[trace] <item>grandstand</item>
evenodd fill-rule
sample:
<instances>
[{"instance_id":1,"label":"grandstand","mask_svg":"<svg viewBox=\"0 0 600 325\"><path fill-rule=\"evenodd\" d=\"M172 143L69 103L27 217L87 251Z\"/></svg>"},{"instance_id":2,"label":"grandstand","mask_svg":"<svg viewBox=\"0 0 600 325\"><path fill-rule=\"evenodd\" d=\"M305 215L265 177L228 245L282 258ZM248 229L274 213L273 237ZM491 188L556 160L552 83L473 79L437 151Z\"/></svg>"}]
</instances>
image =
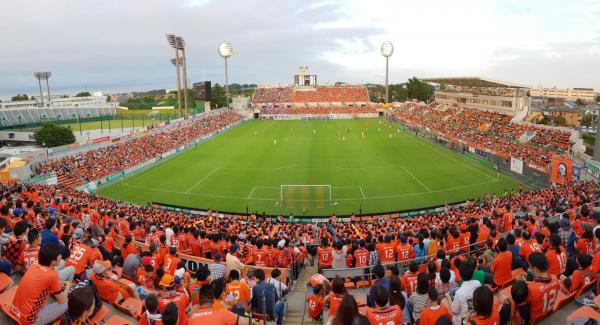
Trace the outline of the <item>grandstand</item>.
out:
<instances>
[{"instance_id":1,"label":"grandstand","mask_svg":"<svg viewBox=\"0 0 600 325\"><path fill-rule=\"evenodd\" d=\"M350 169L349 180L365 174L376 188L399 174L406 178L394 187L421 187L424 192L407 194L408 201L418 202L418 195L441 193L428 187L440 177L451 185L470 177L486 177L486 184L500 182L503 172L535 186L507 189L502 193L482 193L475 199L397 213L330 215L311 218L295 215L258 213L222 213L209 209L128 203L94 194L97 186L122 181L125 177L144 178L159 169L159 176L150 181L164 195L187 196L170 188L169 178L189 179L197 187L218 171L218 167L197 179L184 168L173 174L160 173L163 161L180 159L187 169L202 165L197 159L210 159L201 151L199 157L178 154L192 151L231 128L242 129L252 115L221 109L157 125L153 128L32 165L32 180L1 186L0 224L8 236L2 236L0 268L0 323L54 323L59 316L65 322L99 324L133 324L178 318L178 324L248 324L251 318L269 324L348 324L365 314L369 324L413 324L435 324L441 313L457 324L468 318L478 324L555 324L571 317L598 318L599 300L587 298L599 282L600 260L600 186L594 181L555 180L550 166L558 159L564 162L572 144L570 132L515 122L514 116L468 104L437 101L428 104L412 102L401 103L383 119L357 119L378 112L370 103L364 86L304 86L300 87L259 87L253 98L254 108L266 115L325 115L351 121L338 130L328 120L302 134L299 126L271 120L265 129L281 126L286 135L277 142L263 129L241 134L255 143L238 149L255 165L265 166L289 140L294 149L304 140L311 150L293 152L295 159L332 155L324 145L334 144L346 165L309 168L305 165L269 167L264 175L294 171L313 177L313 185L289 183L275 187L281 202L312 194L326 199L315 204L333 204L332 185L319 182L327 174L341 174ZM384 179L374 179L369 167L354 168L360 161L382 161L388 149L401 151L403 163L408 164L419 147L429 153L414 165L446 164L443 176L414 174L407 166L390 170ZM219 191L238 191L251 170L241 169L232 180L210 184ZM267 143L273 149L257 159L250 159L250 152ZM236 169L221 149L215 151L220 166ZM88 284L93 283L102 306L87 314L95 298ZM360 157L367 149L352 151L361 145L377 148L373 157ZM37 182L55 174L57 184ZM322 143L309 137L330 132ZM362 187L347 189L365 197ZM453 168L466 171L454 180ZM370 132L378 134L374 141L366 142ZM577 309L575 299L588 305ZM393 141L406 141L399 150ZM221 195L218 200L229 201L231 196ZM466 158L477 162L478 167L466 162Z\"/></svg>"},{"instance_id":2,"label":"grandstand","mask_svg":"<svg viewBox=\"0 0 600 325\"><path fill-rule=\"evenodd\" d=\"M110 116L115 115L116 110L116 106L88 106L90 107L50 108L32 108L10 109L4 109L0 110L0 127L4 128L9 127L23 127L35 125L45 122L67 120L74 120L98 117L101 116Z\"/></svg>"},{"instance_id":3,"label":"grandstand","mask_svg":"<svg viewBox=\"0 0 600 325\"><path fill-rule=\"evenodd\" d=\"M311 114L315 115L336 114L356 114L377 113L376 108L370 102L367 89L363 86L276 86L272 87L266 86L257 88L252 99L252 103L255 108L260 110L262 114Z\"/></svg>"}]
</instances>

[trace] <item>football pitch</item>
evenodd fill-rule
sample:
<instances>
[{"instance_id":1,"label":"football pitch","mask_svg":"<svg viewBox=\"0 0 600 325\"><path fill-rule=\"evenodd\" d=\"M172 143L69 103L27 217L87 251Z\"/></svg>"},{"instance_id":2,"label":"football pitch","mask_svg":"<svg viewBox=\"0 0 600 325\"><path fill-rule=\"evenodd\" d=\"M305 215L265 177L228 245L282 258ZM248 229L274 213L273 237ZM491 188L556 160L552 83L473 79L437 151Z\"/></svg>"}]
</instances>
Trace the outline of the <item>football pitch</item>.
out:
<instances>
[{"instance_id":1,"label":"football pitch","mask_svg":"<svg viewBox=\"0 0 600 325\"><path fill-rule=\"evenodd\" d=\"M318 216L383 212L413 209L478 198L483 193L499 193L517 188L518 182L438 145L433 144L382 119L357 119L351 120L272 121L268 120L252 120L243 123L170 159L165 160L97 190L99 195L128 202L143 204L157 202L186 207L241 213L252 212L301 216L305 215Z\"/></svg>"}]
</instances>

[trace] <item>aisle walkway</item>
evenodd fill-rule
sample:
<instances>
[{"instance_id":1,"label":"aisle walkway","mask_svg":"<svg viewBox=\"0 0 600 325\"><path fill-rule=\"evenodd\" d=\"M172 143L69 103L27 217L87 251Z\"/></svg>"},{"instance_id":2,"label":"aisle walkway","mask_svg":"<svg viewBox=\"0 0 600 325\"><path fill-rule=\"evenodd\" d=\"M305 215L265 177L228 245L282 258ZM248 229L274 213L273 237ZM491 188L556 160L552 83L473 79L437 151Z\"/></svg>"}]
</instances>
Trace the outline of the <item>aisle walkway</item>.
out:
<instances>
[{"instance_id":1,"label":"aisle walkway","mask_svg":"<svg viewBox=\"0 0 600 325\"><path fill-rule=\"evenodd\" d=\"M287 300L288 304L284 324L288 325L297 325L302 324L302 319L304 312L307 288L307 284L309 277L317 273L317 267L312 267L308 266L301 272L292 292ZM321 324L320 322L316 322L311 320L306 316L303 324Z\"/></svg>"}]
</instances>

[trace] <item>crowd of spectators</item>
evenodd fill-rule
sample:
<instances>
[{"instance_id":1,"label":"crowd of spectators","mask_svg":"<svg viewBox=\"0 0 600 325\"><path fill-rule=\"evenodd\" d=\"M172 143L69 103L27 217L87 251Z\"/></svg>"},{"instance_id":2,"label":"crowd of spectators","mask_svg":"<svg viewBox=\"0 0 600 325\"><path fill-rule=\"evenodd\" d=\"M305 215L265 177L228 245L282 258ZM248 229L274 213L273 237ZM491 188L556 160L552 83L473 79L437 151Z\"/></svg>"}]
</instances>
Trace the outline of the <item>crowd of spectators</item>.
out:
<instances>
[{"instance_id":1,"label":"crowd of spectators","mask_svg":"<svg viewBox=\"0 0 600 325\"><path fill-rule=\"evenodd\" d=\"M393 117L408 127L428 128L436 133L464 141L482 150L488 150L520 158L527 162L540 168L546 168L554 154L560 153L568 150L570 143L570 133L564 131L548 129L530 125L511 123L510 116L474 109L464 108L436 103L425 105L417 103L407 103L393 112ZM520 143L518 137L527 132L535 132L535 136L529 143Z\"/></svg>"},{"instance_id":2,"label":"crowd of spectators","mask_svg":"<svg viewBox=\"0 0 600 325\"><path fill-rule=\"evenodd\" d=\"M369 96L366 87L362 86L331 86L297 87L285 86L283 87L260 87L256 89L253 99L253 104L286 103L307 103L311 102L328 103L369 102Z\"/></svg>"},{"instance_id":3,"label":"crowd of spectators","mask_svg":"<svg viewBox=\"0 0 600 325\"><path fill-rule=\"evenodd\" d=\"M341 114L365 114L369 113L372 114L377 113L377 108L373 105L348 105L306 106L281 106L268 106L260 110L262 114L280 114L303 115L309 114L318 115Z\"/></svg>"},{"instance_id":4,"label":"crowd of spectators","mask_svg":"<svg viewBox=\"0 0 600 325\"><path fill-rule=\"evenodd\" d=\"M593 228L600 216L600 187L594 182L580 182L524 192L512 192L502 196L484 195L477 201L458 206L447 206L443 212L422 215L407 219L387 219L375 217L367 222L332 222L319 225L275 222L256 215L242 219L211 212L203 217L122 203L64 187L43 185L1 187L0 225L3 229L1 271L9 273L13 270L23 273L14 298L11 314L26 324L51 322L65 313L76 319L92 317L94 310L87 302L85 308L70 301L78 298L71 287L84 287L91 281L101 301L118 306L137 300L144 300L151 317L185 320L195 325L212 319L209 315L244 323L248 318L238 318L250 308L269 315L280 324L284 310L279 300L288 290L288 282L280 278L279 269L290 269L307 261L318 264L319 268L369 267L375 279L365 303L373 309L362 310L368 319L399 302L398 307L391 307L403 321L411 322L422 317L434 317L429 309L444 305L452 319L459 320L474 316L473 312L483 312L484 318L492 316L484 309L471 309L465 302L482 294L478 288L484 285L494 288L513 280L511 271L521 268L537 277L526 282L520 276L512 287L536 296L536 279L549 279L568 292L579 291L586 282L585 277L600 270L600 229ZM325 287L323 301L329 303L329 316L335 319L351 297L347 293L344 279L336 278L330 284L320 281ZM521 305L531 304L529 314L519 308L520 318L535 319L550 311L540 309L517 292L492 309L495 317L506 317L511 301ZM221 267L202 266L193 272L186 268L177 253L184 253L225 263ZM262 269L241 276L244 264L276 268L267 276ZM405 264L409 271L401 275L396 263ZM121 268L121 276L132 280L125 282L116 276L116 266ZM118 235L126 238L121 247L114 246ZM143 253L135 242L145 243L150 248ZM56 303L44 303L49 294L55 294ZM320 245L316 250L311 247L318 238ZM358 303L353 299L346 304Z\"/></svg>"},{"instance_id":5,"label":"crowd of spectators","mask_svg":"<svg viewBox=\"0 0 600 325\"><path fill-rule=\"evenodd\" d=\"M443 324L532 324L556 310L561 300L573 293L577 298L588 290L600 271L600 229L597 225L600 218L600 190L596 182L572 184L498 197L487 197L462 207L447 207L445 212L401 220L373 220L367 223L335 223L329 226L317 251L317 262L320 269L352 267L364 268L374 279L369 287L366 303L350 294L347 288L353 288L358 279L337 277L331 280L318 274L308 280L313 292L307 299L307 307L310 318L320 319L328 303L329 324L347 324L364 318L364 324L378 324L382 319L387 324L435 324L442 318Z\"/></svg>"},{"instance_id":6,"label":"crowd of spectators","mask_svg":"<svg viewBox=\"0 0 600 325\"><path fill-rule=\"evenodd\" d=\"M193 140L218 130L239 120L241 116L230 112L211 116L175 127L169 127L164 130L157 130L151 134L124 142L79 154L58 159L32 166L34 176L53 171L60 177L64 176L75 182L68 182L75 186L113 174L154 158L159 158L161 154L168 152Z\"/></svg>"}]
</instances>

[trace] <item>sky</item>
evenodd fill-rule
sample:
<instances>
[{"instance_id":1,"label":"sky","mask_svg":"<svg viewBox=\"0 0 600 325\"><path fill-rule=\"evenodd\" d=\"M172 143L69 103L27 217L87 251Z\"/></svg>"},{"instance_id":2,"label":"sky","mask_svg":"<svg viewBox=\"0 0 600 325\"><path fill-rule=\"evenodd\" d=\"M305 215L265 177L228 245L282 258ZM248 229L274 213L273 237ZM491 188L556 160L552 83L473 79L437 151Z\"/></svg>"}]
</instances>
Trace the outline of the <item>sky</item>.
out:
<instances>
[{"instance_id":1,"label":"sky","mask_svg":"<svg viewBox=\"0 0 600 325\"><path fill-rule=\"evenodd\" d=\"M235 53L229 60L229 82L267 84L291 84L299 66L306 65L310 74L317 74L320 83L384 83L385 61L378 51L382 41L394 43L394 52L390 59L390 83L404 82L409 77L477 76L532 86L600 88L600 0L455 0L451 1L361 0L319 1L297 0L96 0L2 0L0 4L0 32L2 43L0 47L0 99L19 93L37 94L39 90L33 72L51 70L50 92L72 94L80 90L112 92L124 92L176 87L175 68L168 62L174 55L165 38L166 32L183 36L186 42L189 82L205 81L224 83L224 63L217 50L220 41L231 41Z\"/></svg>"}]
</instances>

